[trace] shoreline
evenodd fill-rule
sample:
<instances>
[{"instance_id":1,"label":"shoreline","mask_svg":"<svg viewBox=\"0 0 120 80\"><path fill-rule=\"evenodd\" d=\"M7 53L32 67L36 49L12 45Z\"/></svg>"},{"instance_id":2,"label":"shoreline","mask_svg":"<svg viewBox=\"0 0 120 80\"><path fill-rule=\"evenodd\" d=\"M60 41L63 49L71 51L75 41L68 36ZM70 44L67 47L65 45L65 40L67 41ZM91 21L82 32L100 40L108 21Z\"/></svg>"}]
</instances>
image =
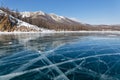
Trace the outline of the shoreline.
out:
<instances>
[{"instance_id":1,"label":"shoreline","mask_svg":"<svg viewBox=\"0 0 120 80\"><path fill-rule=\"evenodd\" d=\"M30 34L35 33L45 33L43 34L48 33L120 33L120 31L45 31L47 32L44 31L42 32L0 32L0 34L25 34L32 33Z\"/></svg>"}]
</instances>

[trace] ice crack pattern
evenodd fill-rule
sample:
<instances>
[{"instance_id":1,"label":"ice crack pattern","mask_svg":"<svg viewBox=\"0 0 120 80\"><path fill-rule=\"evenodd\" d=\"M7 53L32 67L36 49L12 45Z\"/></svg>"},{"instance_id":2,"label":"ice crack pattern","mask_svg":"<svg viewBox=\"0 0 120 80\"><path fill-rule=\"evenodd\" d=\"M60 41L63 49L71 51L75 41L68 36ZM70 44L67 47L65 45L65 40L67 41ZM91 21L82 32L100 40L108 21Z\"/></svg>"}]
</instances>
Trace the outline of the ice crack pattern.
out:
<instances>
[{"instance_id":1,"label":"ice crack pattern","mask_svg":"<svg viewBox=\"0 0 120 80\"><path fill-rule=\"evenodd\" d=\"M105 34L99 33L94 34L90 33L71 33L41 34L34 33L30 34L4 34L0 35L0 80L120 80L120 34L109 34L103 33ZM108 36L110 35L117 35L115 36Z\"/></svg>"}]
</instances>

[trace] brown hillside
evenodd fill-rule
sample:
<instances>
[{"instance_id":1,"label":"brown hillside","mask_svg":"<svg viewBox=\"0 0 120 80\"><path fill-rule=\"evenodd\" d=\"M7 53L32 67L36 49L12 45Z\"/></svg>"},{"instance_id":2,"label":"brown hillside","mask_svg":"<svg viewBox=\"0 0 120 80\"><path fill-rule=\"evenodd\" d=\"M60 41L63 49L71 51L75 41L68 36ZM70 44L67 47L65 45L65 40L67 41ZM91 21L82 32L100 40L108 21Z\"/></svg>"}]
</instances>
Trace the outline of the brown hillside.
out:
<instances>
[{"instance_id":1,"label":"brown hillside","mask_svg":"<svg viewBox=\"0 0 120 80\"><path fill-rule=\"evenodd\" d=\"M16 27L16 23L11 22L9 16L1 16L0 23L0 31L5 31L10 32L14 31ZM15 19L14 22L17 22Z\"/></svg>"}]
</instances>

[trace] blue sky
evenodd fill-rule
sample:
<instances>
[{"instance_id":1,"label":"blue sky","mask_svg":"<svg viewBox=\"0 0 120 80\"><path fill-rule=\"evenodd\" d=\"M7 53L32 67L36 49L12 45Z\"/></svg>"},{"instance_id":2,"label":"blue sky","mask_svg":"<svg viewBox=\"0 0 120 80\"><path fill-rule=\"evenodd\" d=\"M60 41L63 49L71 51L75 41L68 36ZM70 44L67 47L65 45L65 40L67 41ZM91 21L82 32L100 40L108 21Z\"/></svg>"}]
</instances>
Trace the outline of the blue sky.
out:
<instances>
[{"instance_id":1,"label":"blue sky","mask_svg":"<svg viewBox=\"0 0 120 80\"><path fill-rule=\"evenodd\" d=\"M2 4L3 5L8 7L12 9L18 9L20 11L40 11L40 10L47 13L54 13L58 15L67 16L67 17L76 19L84 23L97 24L120 24L120 0L0 0Z\"/></svg>"}]
</instances>

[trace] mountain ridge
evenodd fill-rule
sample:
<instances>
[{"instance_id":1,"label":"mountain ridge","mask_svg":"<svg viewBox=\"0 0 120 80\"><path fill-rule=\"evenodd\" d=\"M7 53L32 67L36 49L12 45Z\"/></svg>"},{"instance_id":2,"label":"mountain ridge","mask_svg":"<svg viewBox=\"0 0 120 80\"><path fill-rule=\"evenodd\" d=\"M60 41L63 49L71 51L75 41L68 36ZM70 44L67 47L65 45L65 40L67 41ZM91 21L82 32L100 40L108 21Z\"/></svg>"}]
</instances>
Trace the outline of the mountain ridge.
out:
<instances>
[{"instance_id":1,"label":"mountain ridge","mask_svg":"<svg viewBox=\"0 0 120 80\"><path fill-rule=\"evenodd\" d=\"M112 30L116 31L120 31L120 25L94 25L78 22L71 19L63 16L59 16L53 13L48 14L42 11L30 12L26 11L28 12L20 12L11 10L8 8L3 8L5 7L1 8L0 9L0 31L5 32L3 31L10 32L19 32L17 31L22 32L46 32L51 31L49 32L58 31L84 31L82 30L87 31L114 31Z\"/></svg>"}]
</instances>

